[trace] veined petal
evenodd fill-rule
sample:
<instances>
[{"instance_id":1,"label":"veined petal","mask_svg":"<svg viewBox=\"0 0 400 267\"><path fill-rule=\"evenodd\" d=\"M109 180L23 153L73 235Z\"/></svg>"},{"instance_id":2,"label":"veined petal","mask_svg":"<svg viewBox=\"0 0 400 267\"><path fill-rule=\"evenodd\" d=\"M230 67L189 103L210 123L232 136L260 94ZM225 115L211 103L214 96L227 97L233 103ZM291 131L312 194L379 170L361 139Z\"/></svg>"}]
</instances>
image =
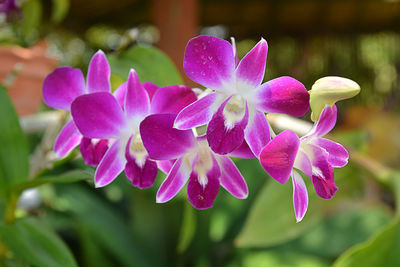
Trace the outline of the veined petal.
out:
<instances>
[{"instance_id":1,"label":"veined petal","mask_svg":"<svg viewBox=\"0 0 400 267\"><path fill-rule=\"evenodd\" d=\"M249 119L249 122L245 130L245 139L253 153L258 157L261 151L266 144L271 140L270 135L269 126L268 122L264 113L259 111L256 111L253 118Z\"/></svg>"},{"instance_id":2,"label":"veined petal","mask_svg":"<svg viewBox=\"0 0 400 267\"><path fill-rule=\"evenodd\" d=\"M126 124L126 117L117 101L112 94L105 92L92 93L94 94L83 95L77 98L72 104L71 109L71 113L76 125L79 130L85 137L92 138L108 139L117 137Z\"/></svg>"},{"instance_id":3,"label":"veined petal","mask_svg":"<svg viewBox=\"0 0 400 267\"><path fill-rule=\"evenodd\" d=\"M59 134L55 142L54 149L54 150L56 157L62 157L66 155L70 152L78 145L82 138L82 136L79 132L73 120L71 120L65 125Z\"/></svg>"},{"instance_id":4,"label":"veined petal","mask_svg":"<svg viewBox=\"0 0 400 267\"><path fill-rule=\"evenodd\" d=\"M233 54L232 46L225 40L210 36L199 36L191 39L188 43L185 50L184 61L183 63L185 72L192 80L204 86L215 90L224 91L231 89L225 87L232 82L235 68L235 58Z\"/></svg>"},{"instance_id":5,"label":"veined petal","mask_svg":"<svg viewBox=\"0 0 400 267\"><path fill-rule=\"evenodd\" d=\"M212 155L213 164L210 170L207 172L206 177L200 177L194 167L190 175L189 181L187 189L188 199L191 204L197 209L207 209L212 207L219 190L220 184L219 178L221 174L219 166L215 158ZM206 178L206 183L202 180Z\"/></svg>"},{"instance_id":6,"label":"veined petal","mask_svg":"<svg viewBox=\"0 0 400 267\"><path fill-rule=\"evenodd\" d=\"M104 53L100 49L92 58L88 68L87 79L87 89L89 93L100 92L111 92L110 81L110 67L108 63L107 59Z\"/></svg>"},{"instance_id":7,"label":"veined petal","mask_svg":"<svg viewBox=\"0 0 400 267\"><path fill-rule=\"evenodd\" d=\"M174 197L181 189L186 183L189 177L191 170L190 164L188 163L181 157L176 160L170 171L168 175L160 187L157 193L157 198L156 203L163 203L168 201Z\"/></svg>"},{"instance_id":8,"label":"veined petal","mask_svg":"<svg viewBox=\"0 0 400 267\"><path fill-rule=\"evenodd\" d=\"M308 195L306 186L300 174L299 174L295 171L294 170L292 174L293 192L293 201L296 219L299 223L303 218L307 210L308 204Z\"/></svg>"},{"instance_id":9,"label":"veined petal","mask_svg":"<svg viewBox=\"0 0 400 267\"><path fill-rule=\"evenodd\" d=\"M134 158L132 159L134 160L128 160L125 166L125 173L128 179L131 180L133 186L137 187L141 189L145 189L150 187L153 186L158 171L156 162L150 159L146 159L146 160L143 166L138 166Z\"/></svg>"},{"instance_id":10,"label":"veined petal","mask_svg":"<svg viewBox=\"0 0 400 267\"><path fill-rule=\"evenodd\" d=\"M140 82L139 78L134 70L131 69L128 79L127 90L125 101L125 112L128 118L133 117L139 117L141 118L149 114L150 108L150 102L149 97L146 91Z\"/></svg>"},{"instance_id":11,"label":"veined petal","mask_svg":"<svg viewBox=\"0 0 400 267\"><path fill-rule=\"evenodd\" d=\"M314 125L310 132L305 136L303 138L311 137L312 136L316 137L320 137L325 135L333 129L336 123L337 117L337 108L335 104L331 107L327 105L323 110L318 120Z\"/></svg>"},{"instance_id":12,"label":"veined petal","mask_svg":"<svg viewBox=\"0 0 400 267\"><path fill-rule=\"evenodd\" d=\"M303 84L293 78L284 76L274 79L263 84L256 89L257 90L256 94L257 108L263 112L278 113L283 113L294 116L303 116L307 111L309 107L309 94Z\"/></svg>"},{"instance_id":13,"label":"veined petal","mask_svg":"<svg viewBox=\"0 0 400 267\"><path fill-rule=\"evenodd\" d=\"M182 109L191 104L197 100L197 96L192 90L191 88L185 86L179 85L174 85L170 86L160 87L155 93L151 103L151 114L162 113L167 113L178 114Z\"/></svg>"},{"instance_id":14,"label":"veined petal","mask_svg":"<svg viewBox=\"0 0 400 267\"><path fill-rule=\"evenodd\" d=\"M147 81L143 83L142 84L146 91L149 97L150 101L151 101L155 93L160 87L156 85L155 84L148 81Z\"/></svg>"},{"instance_id":15,"label":"veined petal","mask_svg":"<svg viewBox=\"0 0 400 267\"><path fill-rule=\"evenodd\" d=\"M169 160L178 158L192 148L195 144L195 138L191 130L180 130L173 128L173 123L176 115L172 114L154 114L145 118L140 125L140 133L144 147L146 148L151 158L157 160Z\"/></svg>"},{"instance_id":16,"label":"veined petal","mask_svg":"<svg viewBox=\"0 0 400 267\"><path fill-rule=\"evenodd\" d=\"M218 93L211 93L194 102L183 109L177 116L174 123L174 127L178 129L185 130L189 129L206 124L210 121L214 112L215 105L218 99Z\"/></svg>"},{"instance_id":17,"label":"veined petal","mask_svg":"<svg viewBox=\"0 0 400 267\"><path fill-rule=\"evenodd\" d=\"M267 42L262 38L255 47L250 51L246 55L240 62L236 70L236 74L237 82L239 82L250 85L250 87L255 88L260 85L262 81L264 76L267 56L268 48Z\"/></svg>"},{"instance_id":18,"label":"veined petal","mask_svg":"<svg viewBox=\"0 0 400 267\"><path fill-rule=\"evenodd\" d=\"M121 173L124 168L126 161L124 154L124 149L123 145L119 140L113 143L104 156L96 170L95 175L95 187L101 187L105 186L109 184Z\"/></svg>"},{"instance_id":19,"label":"veined petal","mask_svg":"<svg viewBox=\"0 0 400 267\"><path fill-rule=\"evenodd\" d=\"M245 139L242 144L236 149L230 153L229 152L228 156L233 157L241 158L246 159L250 159L255 157L255 156L249 147Z\"/></svg>"},{"instance_id":20,"label":"veined petal","mask_svg":"<svg viewBox=\"0 0 400 267\"><path fill-rule=\"evenodd\" d=\"M221 179L220 177L221 186L223 187L234 196L237 198L243 199L247 198L248 194L248 188L245 180L238 169L230 158L226 156L216 156L219 163L221 171Z\"/></svg>"},{"instance_id":21,"label":"veined petal","mask_svg":"<svg viewBox=\"0 0 400 267\"><path fill-rule=\"evenodd\" d=\"M49 106L53 108L59 109L70 110L71 104L75 98L85 93L85 84L83 75L80 69L76 69L68 67L59 67L49 74L44 81L43 86L43 98L45 103Z\"/></svg>"},{"instance_id":22,"label":"veined petal","mask_svg":"<svg viewBox=\"0 0 400 267\"><path fill-rule=\"evenodd\" d=\"M295 160L299 147L300 141L296 134L288 130L286 130L278 135L264 147L260 154L260 162L264 169L276 180L280 183L284 184L289 178L292 172Z\"/></svg>"},{"instance_id":23,"label":"veined petal","mask_svg":"<svg viewBox=\"0 0 400 267\"><path fill-rule=\"evenodd\" d=\"M327 151L329 155L328 158L329 163L334 167L342 167L346 165L348 161L349 155L346 149L340 144L327 139L321 138L316 138L314 142L317 145L321 147Z\"/></svg>"},{"instance_id":24,"label":"veined petal","mask_svg":"<svg viewBox=\"0 0 400 267\"><path fill-rule=\"evenodd\" d=\"M80 144L80 151L86 165L96 166L98 165L105 154L108 148L108 140L103 139L94 141L93 140L89 138L83 137Z\"/></svg>"}]
</instances>

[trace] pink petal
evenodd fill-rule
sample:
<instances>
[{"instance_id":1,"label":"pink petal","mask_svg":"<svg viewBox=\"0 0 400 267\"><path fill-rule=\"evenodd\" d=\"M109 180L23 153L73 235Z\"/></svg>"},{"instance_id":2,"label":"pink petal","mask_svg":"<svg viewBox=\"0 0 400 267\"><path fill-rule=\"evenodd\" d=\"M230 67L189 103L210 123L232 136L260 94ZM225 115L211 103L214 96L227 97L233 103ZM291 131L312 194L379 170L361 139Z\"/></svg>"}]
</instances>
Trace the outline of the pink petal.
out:
<instances>
[{"instance_id":1,"label":"pink petal","mask_svg":"<svg viewBox=\"0 0 400 267\"><path fill-rule=\"evenodd\" d=\"M188 87L180 85L175 85L171 86L166 86L158 89L154 96L152 100L151 107L151 114L162 113L167 113L178 114L182 109L196 101L197 97L195 93Z\"/></svg>"},{"instance_id":2,"label":"pink petal","mask_svg":"<svg viewBox=\"0 0 400 267\"><path fill-rule=\"evenodd\" d=\"M170 171L172 167L175 162L175 160L158 160L157 163L158 168L163 172L166 174L168 174Z\"/></svg>"},{"instance_id":3,"label":"pink petal","mask_svg":"<svg viewBox=\"0 0 400 267\"><path fill-rule=\"evenodd\" d=\"M189 105L185 108L178 114L174 124L174 127L178 129L185 130L200 126L208 123L211 119L214 112L214 106L218 98L218 93L211 93L196 101Z\"/></svg>"},{"instance_id":4,"label":"pink petal","mask_svg":"<svg viewBox=\"0 0 400 267\"><path fill-rule=\"evenodd\" d=\"M191 170L190 166L185 162L183 158L178 158L175 162L168 175L160 187L157 193L157 203L163 203L168 201L174 197L181 189L185 185L187 180L189 177Z\"/></svg>"},{"instance_id":5,"label":"pink petal","mask_svg":"<svg viewBox=\"0 0 400 267\"><path fill-rule=\"evenodd\" d=\"M244 140L244 130L246 127L248 120L248 109L246 103L246 111L241 121L237 122L232 129L227 129L225 122L225 117L223 111L230 98L227 98L221 105L218 110L213 116L207 127L207 139L210 147L215 153L223 155L232 152L242 144Z\"/></svg>"},{"instance_id":6,"label":"pink petal","mask_svg":"<svg viewBox=\"0 0 400 267\"><path fill-rule=\"evenodd\" d=\"M253 153L258 157L260 153L263 148L270 140L270 136L269 125L265 115L263 112L256 111L253 117L249 122L246 128L245 133L245 139Z\"/></svg>"},{"instance_id":7,"label":"pink petal","mask_svg":"<svg viewBox=\"0 0 400 267\"><path fill-rule=\"evenodd\" d=\"M93 166L97 166L98 165L108 149L108 140L103 139L95 141L94 140L89 138L83 137L80 144L80 151L84 160L85 164Z\"/></svg>"},{"instance_id":8,"label":"pink petal","mask_svg":"<svg viewBox=\"0 0 400 267\"><path fill-rule=\"evenodd\" d=\"M65 125L59 134L55 142L54 149L54 150L56 157L62 157L66 155L74 149L80 142L82 138L82 136L76 127L76 126L73 120L71 120Z\"/></svg>"},{"instance_id":9,"label":"pink petal","mask_svg":"<svg viewBox=\"0 0 400 267\"><path fill-rule=\"evenodd\" d=\"M314 125L314 126L311 130L305 137L313 136L318 137L324 136L325 135L333 129L336 123L337 117L337 108L335 104L331 107L327 105L323 110L318 120Z\"/></svg>"},{"instance_id":10,"label":"pink petal","mask_svg":"<svg viewBox=\"0 0 400 267\"><path fill-rule=\"evenodd\" d=\"M312 165L310 160L306 153L300 149L297 154L294 165L294 168L296 168L300 170L306 175L309 177L312 177Z\"/></svg>"},{"instance_id":11,"label":"pink petal","mask_svg":"<svg viewBox=\"0 0 400 267\"><path fill-rule=\"evenodd\" d=\"M299 117L304 115L307 111L309 107L309 94L303 84L296 80L290 77L280 77L270 81L263 84L257 88L257 98L260 102L257 104L257 108L263 112L280 113L284 113L290 115Z\"/></svg>"},{"instance_id":12,"label":"pink petal","mask_svg":"<svg viewBox=\"0 0 400 267\"><path fill-rule=\"evenodd\" d=\"M123 109L124 109L126 93L127 89L127 82L123 82L113 93L113 94L115 98L121 107Z\"/></svg>"},{"instance_id":13,"label":"pink petal","mask_svg":"<svg viewBox=\"0 0 400 267\"><path fill-rule=\"evenodd\" d=\"M187 45L185 50L184 61L183 63L185 72L192 80L206 87L218 90L224 90L224 87L232 81L235 65L235 58L233 54L232 46L225 40L210 36L199 36L190 40Z\"/></svg>"},{"instance_id":14,"label":"pink petal","mask_svg":"<svg viewBox=\"0 0 400 267\"><path fill-rule=\"evenodd\" d=\"M307 210L308 204L308 195L306 186L300 174L299 174L295 171L294 170L292 174L293 192L293 201L296 219L299 223L303 218Z\"/></svg>"},{"instance_id":15,"label":"pink petal","mask_svg":"<svg viewBox=\"0 0 400 267\"><path fill-rule=\"evenodd\" d=\"M220 169L217 162L213 156L213 165L211 169L207 172L206 176L207 182L205 185L198 180L201 179L193 168L191 175L190 176L189 181L187 189L188 199L191 204L197 209L207 209L212 207L219 190L220 184L219 178L221 174Z\"/></svg>"},{"instance_id":16,"label":"pink petal","mask_svg":"<svg viewBox=\"0 0 400 267\"><path fill-rule=\"evenodd\" d=\"M147 81L142 84L146 91L149 97L150 101L152 101L152 99L155 93L160 87L148 81Z\"/></svg>"},{"instance_id":17,"label":"pink petal","mask_svg":"<svg viewBox=\"0 0 400 267\"><path fill-rule=\"evenodd\" d=\"M140 82L139 78L134 70L131 70L129 74L127 87L127 91L125 101L125 106L124 104L126 114L128 118L133 117L137 117L142 118L149 114L150 108L150 102L149 97L146 91Z\"/></svg>"},{"instance_id":18,"label":"pink petal","mask_svg":"<svg viewBox=\"0 0 400 267\"><path fill-rule=\"evenodd\" d=\"M124 148L120 141L116 141L109 149L104 156L96 170L95 175L95 187L101 187L105 186L109 184L121 173L124 168L126 161L124 155Z\"/></svg>"},{"instance_id":19,"label":"pink petal","mask_svg":"<svg viewBox=\"0 0 400 267\"><path fill-rule=\"evenodd\" d=\"M83 75L80 69L75 69L68 67L59 67L46 77L43 84L43 98L45 103L49 106L53 108L59 109L70 110L71 104L75 98L85 93L85 84Z\"/></svg>"},{"instance_id":20,"label":"pink petal","mask_svg":"<svg viewBox=\"0 0 400 267\"><path fill-rule=\"evenodd\" d=\"M145 189L150 187L153 186L158 171L156 162L152 160L148 159L146 159L145 163L142 167L137 165L134 158L132 159L134 160L128 160L125 166L125 173L128 179L131 180L133 186L135 186L141 189Z\"/></svg>"},{"instance_id":21,"label":"pink petal","mask_svg":"<svg viewBox=\"0 0 400 267\"><path fill-rule=\"evenodd\" d=\"M328 160L330 164L334 167L341 167L345 166L348 162L349 155L346 149L340 144L327 139L321 138L315 139L315 143L324 149L329 153Z\"/></svg>"},{"instance_id":22,"label":"pink petal","mask_svg":"<svg viewBox=\"0 0 400 267\"><path fill-rule=\"evenodd\" d=\"M104 53L100 49L92 58L88 68L87 81L87 89L89 93L100 92L111 92L110 81L110 67L108 63L107 59Z\"/></svg>"},{"instance_id":23,"label":"pink petal","mask_svg":"<svg viewBox=\"0 0 400 267\"><path fill-rule=\"evenodd\" d=\"M230 157L234 157L246 159L250 159L255 157L255 156L249 147L249 146L245 140L244 140L242 144L236 149L230 153L229 154Z\"/></svg>"},{"instance_id":24,"label":"pink petal","mask_svg":"<svg viewBox=\"0 0 400 267\"><path fill-rule=\"evenodd\" d=\"M220 165L221 172L221 176L220 180L223 187L234 196L237 198L243 199L247 198L248 194L248 190L247 185L245 180L238 169L230 158L226 156L218 156L218 161Z\"/></svg>"},{"instance_id":25,"label":"pink petal","mask_svg":"<svg viewBox=\"0 0 400 267\"><path fill-rule=\"evenodd\" d=\"M250 51L246 55L240 62L237 68L236 72L236 76L239 81L245 84L247 84L254 88L261 84L264 76L267 56L268 46L267 42L262 38L257 45Z\"/></svg>"},{"instance_id":26,"label":"pink petal","mask_svg":"<svg viewBox=\"0 0 400 267\"><path fill-rule=\"evenodd\" d=\"M288 130L286 130L278 135L264 147L260 154L260 162L269 175L280 183L284 184L289 178L292 172L293 167L298 150L300 141L296 134Z\"/></svg>"},{"instance_id":27,"label":"pink petal","mask_svg":"<svg viewBox=\"0 0 400 267\"><path fill-rule=\"evenodd\" d=\"M72 104L71 109L71 114L79 130L85 137L105 139L112 138L118 136L120 132L126 125L126 120L125 115L117 101L110 93L102 92L79 96Z\"/></svg>"},{"instance_id":28,"label":"pink petal","mask_svg":"<svg viewBox=\"0 0 400 267\"><path fill-rule=\"evenodd\" d=\"M180 130L173 128L173 123L176 115L172 114L155 114L147 117L140 123L140 132L142 141L150 156L150 158L157 160L169 160L178 158L192 148L195 144L195 138L191 130Z\"/></svg>"}]
</instances>

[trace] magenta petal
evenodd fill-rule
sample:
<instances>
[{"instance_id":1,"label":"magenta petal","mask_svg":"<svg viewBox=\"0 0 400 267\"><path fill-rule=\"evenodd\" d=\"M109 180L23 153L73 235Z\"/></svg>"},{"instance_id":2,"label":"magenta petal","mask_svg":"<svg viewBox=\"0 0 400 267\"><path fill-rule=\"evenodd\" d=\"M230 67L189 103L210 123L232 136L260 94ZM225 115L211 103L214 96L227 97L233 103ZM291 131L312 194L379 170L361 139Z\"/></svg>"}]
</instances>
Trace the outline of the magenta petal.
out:
<instances>
[{"instance_id":1,"label":"magenta petal","mask_svg":"<svg viewBox=\"0 0 400 267\"><path fill-rule=\"evenodd\" d=\"M121 107L120 106L114 96L109 93L102 92L79 96L72 104L71 111L72 116L79 130L85 137L106 139L116 137L126 125L126 119Z\"/></svg>"},{"instance_id":2,"label":"magenta petal","mask_svg":"<svg viewBox=\"0 0 400 267\"><path fill-rule=\"evenodd\" d=\"M101 140L94 141L93 139L88 139L90 138L83 137L80 144L80 151L84 160L85 164L93 166L97 166L98 165L105 154L108 148L108 140L101 139Z\"/></svg>"},{"instance_id":3,"label":"magenta petal","mask_svg":"<svg viewBox=\"0 0 400 267\"><path fill-rule=\"evenodd\" d=\"M43 84L43 98L45 103L49 106L53 108L59 109L70 110L71 104L76 97L85 93L85 84L83 75L80 69L75 69L68 67L59 67L46 77Z\"/></svg>"},{"instance_id":4,"label":"magenta petal","mask_svg":"<svg viewBox=\"0 0 400 267\"><path fill-rule=\"evenodd\" d=\"M137 165L134 158L132 159L134 160L130 160L126 163L125 168L125 173L128 179L131 180L133 186L135 186L141 189L145 189L150 187L153 186L158 171L156 162L152 160L148 159L147 159L142 167Z\"/></svg>"},{"instance_id":5,"label":"magenta petal","mask_svg":"<svg viewBox=\"0 0 400 267\"><path fill-rule=\"evenodd\" d=\"M196 101L197 97L195 93L188 87L180 85L175 85L171 86L166 86L158 89L155 93L152 100L151 107L151 114L162 113L167 113L178 114L182 109Z\"/></svg>"},{"instance_id":6,"label":"magenta petal","mask_svg":"<svg viewBox=\"0 0 400 267\"><path fill-rule=\"evenodd\" d=\"M151 101L155 93L160 87L148 81L147 81L143 83L142 84L146 91L149 97L150 101Z\"/></svg>"},{"instance_id":7,"label":"magenta petal","mask_svg":"<svg viewBox=\"0 0 400 267\"><path fill-rule=\"evenodd\" d=\"M198 173L194 169L190 175L189 181L187 189L188 197L189 202L197 209L207 209L212 207L219 190L220 184L219 178L221 174L220 169L217 162L213 156L213 165L211 169L207 172L206 177L199 177ZM201 180L206 178L206 184Z\"/></svg>"},{"instance_id":8,"label":"magenta petal","mask_svg":"<svg viewBox=\"0 0 400 267\"><path fill-rule=\"evenodd\" d=\"M92 58L88 68L87 79L87 88L89 93L100 92L110 92L110 67L108 63L107 59L104 53L100 49Z\"/></svg>"},{"instance_id":9,"label":"magenta petal","mask_svg":"<svg viewBox=\"0 0 400 267\"><path fill-rule=\"evenodd\" d=\"M199 36L190 40L187 45L185 50L184 61L183 63L185 72L192 80L206 87L223 90L226 84L230 83L233 77L235 66L235 59L233 53L232 46L225 40L210 36Z\"/></svg>"},{"instance_id":10,"label":"magenta petal","mask_svg":"<svg viewBox=\"0 0 400 267\"><path fill-rule=\"evenodd\" d=\"M219 156L218 161L220 165L221 173L221 185L229 192L234 196L238 198L243 199L247 198L248 194L248 189L245 180L238 169L230 158L226 156Z\"/></svg>"},{"instance_id":11,"label":"magenta petal","mask_svg":"<svg viewBox=\"0 0 400 267\"><path fill-rule=\"evenodd\" d=\"M300 149L297 154L294 165L294 168L296 168L302 171L306 176L311 177L312 177L312 165L310 160L306 153Z\"/></svg>"},{"instance_id":12,"label":"magenta petal","mask_svg":"<svg viewBox=\"0 0 400 267\"><path fill-rule=\"evenodd\" d=\"M181 189L185 185L187 180L189 177L191 170L190 166L185 162L183 158L178 158L175 162L171 169L168 175L160 187L157 193L157 203L163 203L168 201L174 197Z\"/></svg>"},{"instance_id":13,"label":"magenta petal","mask_svg":"<svg viewBox=\"0 0 400 267\"><path fill-rule=\"evenodd\" d=\"M116 141L108 150L104 156L96 170L95 175L95 187L102 187L107 185L113 181L123 170L126 162L124 155L124 149L120 141Z\"/></svg>"},{"instance_id":14,"label":"magenta petal","mask_svg":"<svg viewBox=\"0 0 400 267\"><path fill-rule=\"evenodd\" d=\"M236 71L236 75L237 79L244 83L249 85L254 88L261 84L264 76L267 56L268 46L267 42L262 38L257 45L250 51L246 55L240 62L238 66Z\"/></svg>"},{"instance_id":15,"label":"magenta petal","mask_svg":"<svg viewBox=\"0 0 400 267\"><path fill-rule=\"evenodd\" d=\"M211 119L213 115L214 111L214 104L217 100L218 96L218 93L211 93L194 102L182 110L177 116L174 125L178 129L185 130L193 128L202 125L207 124Z\"/></svg>"},{"instance_id":16,"label":"magenta petal","mask_svg":"<svg viewBox=\"0 0 400 267\"><path fill-rule=\"evenodd\" d=\"M296 219L299 223L303 218L307 210L308 204L308 195L306 186L300 174L299 174L295 171L294 170L292 174L293 192L293 201Z\"/></svg>"},{"instance_id":17,"label":"magenta petal","mask_svg":"<svg viewBox=\"0 0 400 267\"><path fill-rule=\"evenodd\" d=\"M121 107L123 109L124 109L126 93L127 89L127 82L123 82L113 93L113 94L115 98Z\"/></svg>"},{"instance_id":18,"label":"magenta petal","mask_svg":"<svg viewBox=\"0 0 400 267\"><path fill-rule=\"evenodd\" d=\"M318 120L314 125L314 126L311 130L305 137L312 136L320 137L325 135L333 129L336 123L337 117L337 108L335 104L331 107L327 105L323 110Z\"/></svg>"},{"instance_id":19,"label":"magenta petal","mask_svg":"<svg viewBox=\"0 0 400 267\"><path fill-rule=\"evenodd\" d=\"M172 167L175 162L175 160L158 160L157 163L158 168L163 172L166 174L168 174L170 171Z\"/></svg>"},{"instance_id":20,"label":"magenta petal","mask_svg":"<svg viewBox=\"0 0 400 267\"><path fill-rule=\"evenodd\" d=\"M191 130L180 130L173 128L173 123L176 115L170 114L155 114L147 117L140 123L140 132L143 143L149 154L150 158L157 160L166 160L175 159L182 155L195 145L195 138Z\"/></svg>"},{"instance_id":21,"label":"magenta petal","mask_svg":"<svg viewBox=\"0 0 400 267\"><path fill-rule=\"evenodd\" d=\"M260 154L260 163L269 174L276 180L280 183L284 184L289 178L292 172L293 167L298 150L300 141L296 134L288 130L286 130L278 135L264 147Z\"/></svg>"},{"instance_id":22,"label":"magenta petal","mask_svg":"<svg viewBox=\"0 0 400 267\"><path fill-rule=\"evenodd\" d=\"M54 150L56 157L62 157L66 155L71 151L78 145L82 138L82 137L75 125L74 121L71 120L65 125L59 134L55 142L54 149Z\"/></svg>"},{"instance_id":23,"label":"magenta petal","mask_svg":"<svg viewBox=\"0 0 400 267\"><path fill-rule=\"evenodd\" d=\"M242 144L240 146L230 153L229 154L230 157L234 157L246 159L250 159L255 157L255 156L249 147L249 146L245 140L244 140Z\"/></svg>"},{"instance_id":24,"label":"magenta petal","mask_svg":"<svg viewBox=\"0 0 400 267\"><path fill-rule=\"evenodd\" d=\"M257 88L257 99L261 101L257 105L258 109L265 112L278 113L284 113L290 115L299 117L304 115L307 111L309 107L309 94L303 84L293 78L284 76L274 79L263 84Z\"/></svg>"},{"instance_id":25,"label":"magenta petal","mask_svg":"<svg viewBox=\"0 0 400 267\"><path fill-rule=\"evenodd\" d=\"M263 148L270 140L270 136L269 125L265 115L263 112L256 111L255 115L252 119L248 124L245 131L245 139L254 154L258 157L260 153Z\"/></svg>"},{"instance_id":26,"label":"magenta petal","mask_svg":"<svg viewBox=\"0 0 400 267\"><path fill-rule=\"evenodd\" d=\"M129 118L133 116L136 116L141 118L149 114L150 108L150 102L149 97L146 91L140 82L139 78L134 70L131 70L129 74L127 85L127 91L125 100L125 104L124 106L126 114Z\"/></svg>"},{"instance_id":27,"label":"magenta petal","mask_svg":"<svg viewBox=\"0 0 400 267\"><path fill-rule=\"evenodd\" d=\"M349 155L346 149L340 144L327 139L321 138L315 139L315 143L327 151L329 155L328 158L329 163L334 167L341 167L345 166L348 162Z\"/></svg>"},{"instance_id":28,"label":"magenta petal","mask_svg":"<svg viewBox=\"0 0 400 267\"><path fill-rule=\"evenodd\" d=\"M226 105L230 98L227 98L221 105L218 110L213 116L207 127L207 139L210 147L214 152L219 154L224 155L233 151L237 148L243 143L244 139L244 130L246 127L248 120L248 109L246 103L246 111L241 121L237 122L232 129L227 129L225 122L225 118L223 112Z\"/></svg>"}]
</instances>

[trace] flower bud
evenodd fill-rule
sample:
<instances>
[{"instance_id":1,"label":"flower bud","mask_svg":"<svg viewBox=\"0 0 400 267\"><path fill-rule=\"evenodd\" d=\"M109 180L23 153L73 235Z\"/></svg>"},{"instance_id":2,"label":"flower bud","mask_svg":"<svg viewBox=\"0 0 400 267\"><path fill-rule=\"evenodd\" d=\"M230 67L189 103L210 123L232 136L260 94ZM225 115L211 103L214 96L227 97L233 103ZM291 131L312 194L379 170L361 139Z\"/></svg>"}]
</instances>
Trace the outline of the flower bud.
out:
<instances>
[{"instance_id":1,"label":"flower bud","mask_svg":"<svg viewBox=\"0 0 400 267\"><path fill-rule=\"evenodd\" d=\"M312 121L317 121L323 109L327 105L333 106L337 101L342 100L356 96L360 91L360 86L355 82L349 79L340 77L332 76L327 76L329 77L324 77L316 81L309 92L310 94L310 105L312 112L311 117Z\"/></svg>"}]
</instances>

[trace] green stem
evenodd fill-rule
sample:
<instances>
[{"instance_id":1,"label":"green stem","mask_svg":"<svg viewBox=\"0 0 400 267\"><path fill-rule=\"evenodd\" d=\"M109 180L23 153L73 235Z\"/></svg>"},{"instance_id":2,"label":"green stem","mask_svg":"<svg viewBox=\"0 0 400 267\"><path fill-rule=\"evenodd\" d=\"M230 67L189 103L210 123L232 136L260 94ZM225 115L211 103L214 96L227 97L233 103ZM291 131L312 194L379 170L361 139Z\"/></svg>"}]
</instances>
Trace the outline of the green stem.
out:
<instances>
[{"instance_id":1,"label":"green stem","mask_svg":"<svg viewBox=\"0 0 400 267\"><path fill-rule=\"evenodd\" d=\"M10 195L6 209L5 213L4 222L8 224L12 223L16 220L15 213L17 206L18 199L20 194L18 193L12 192Z\"/></svg>"}]
</instances>

